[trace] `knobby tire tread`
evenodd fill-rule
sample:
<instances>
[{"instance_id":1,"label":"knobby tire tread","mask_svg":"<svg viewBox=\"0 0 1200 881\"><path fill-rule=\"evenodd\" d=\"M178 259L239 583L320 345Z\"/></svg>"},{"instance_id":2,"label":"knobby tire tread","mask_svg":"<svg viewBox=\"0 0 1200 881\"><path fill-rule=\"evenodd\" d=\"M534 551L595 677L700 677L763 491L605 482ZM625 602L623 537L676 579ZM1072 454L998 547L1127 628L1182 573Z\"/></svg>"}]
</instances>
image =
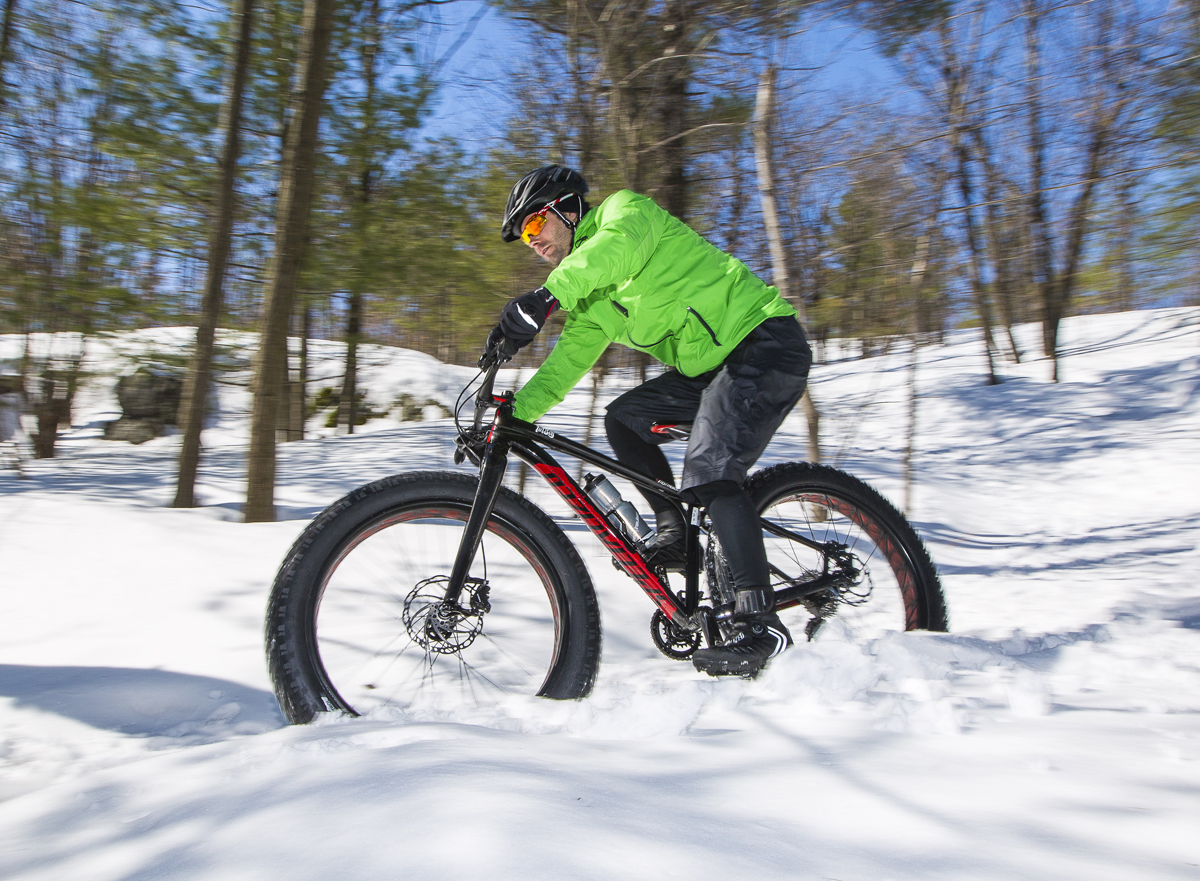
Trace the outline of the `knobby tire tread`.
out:
<instances>
[{"instance_id":1,"label":"knobby tire tread","mask_svg":"<svg viewBox=\"0 0 1200 881\"><path fill-rule=\"evenodd\" d=\"M914 617L916 626L907 628L945 632L949 624L946 604L937 571L923 542L906 518L883 496L867 484L848 474L832 467L810 463L784 463L757 472L746 482L746 489L760 513L768 504L790 493L803 492L821 493L850 502L864 515L880 526L900 547L913 577L917 607Z\"/></svg>"},{"instance_id":2,"label":"knobby tire tread","mask_svg":"<svg viewBox=\"0 0 1200 881\"><path fill-rule=\"evenodd\" d=\"M475 494L477 476L462 473L429 471L393 475L355 489L325 509L292 544L274 582L266 618L265 637L270 675L282 710L289 721L299 724L310 722L318 713L340 709L315 660L315 620L323 575L342 548L388 512L420 502L449 501L469 505ZM570 539L538 506L508 488L502 487L494 511L519 529L551 564L558 579L556 594L563 605L562 616L566 647L547 679L551 698L570 699L586 697L594 683L600 659L601 633L598 601L587 569Z\"/></svg>"}]
</instances>

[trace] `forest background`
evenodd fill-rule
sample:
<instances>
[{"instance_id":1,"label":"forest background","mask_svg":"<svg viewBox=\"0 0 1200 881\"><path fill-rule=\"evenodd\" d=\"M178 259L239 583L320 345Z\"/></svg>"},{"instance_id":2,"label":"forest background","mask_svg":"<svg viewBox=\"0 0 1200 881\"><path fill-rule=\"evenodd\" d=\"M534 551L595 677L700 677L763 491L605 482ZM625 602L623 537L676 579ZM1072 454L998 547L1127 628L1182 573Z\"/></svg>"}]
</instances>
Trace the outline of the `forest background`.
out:
<instances>
[{"instance_id":1,"label":"forest background","mask_svg":"<svg viewBox=\"0 0 1200 881\"><path fill-rule=\"evenodd\" d=\"M526 248L501 243L498 231L508 189L521 173L552 161L578 168L591 183L593 204L622 186L644 192L777 286L801 311L819 359L830 341L851 341L863 356L938 339L952 327L980 327L980 382L1001 382L1004 363L1045 357L1050 379L1062 379L1057 327L1069 314L1200 303L1200 209L1194 160L1200 139L1200 0L791 0L493 0L234 0L223 2L5 0L0 64L0 332L25 335L24 356L0 370L37 416L37 455L54 456L56 435L69 421L89 339L145 326L197 326L196 346L151 366L183 375L178 506L192 506L202 428L212 381L252 362L254 396L245 518L272 520L276 443L303 437L304 414L314 406L306 365L308 338L340 339L347 350L335 420L349 433L372 413L358 384L357 348L367 341L423 350L448 363L473 364L503 302L543 281L546 270ZM639 354L610 348L596 370L648 369ZM217 328L255 331L253 350L218 344ZM1022 351L1013 326L1041 322L1041 350ZM522 354L519 363L536 365L553 342L551 331ZM819 458L819 403L809 402L810 450Z\"/></svg>"}]
</instances>

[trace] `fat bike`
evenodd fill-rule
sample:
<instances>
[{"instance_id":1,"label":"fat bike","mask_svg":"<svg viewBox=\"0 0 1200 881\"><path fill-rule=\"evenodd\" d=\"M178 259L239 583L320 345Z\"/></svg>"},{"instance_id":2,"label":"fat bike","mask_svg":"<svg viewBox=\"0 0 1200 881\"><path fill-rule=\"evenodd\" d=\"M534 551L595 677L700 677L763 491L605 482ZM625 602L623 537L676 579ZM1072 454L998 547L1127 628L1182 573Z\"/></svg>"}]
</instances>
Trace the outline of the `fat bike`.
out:
<instances>
[{"instance_id":1,"label":"fat bike","mask_svg":"<svg viewBox=\"0 0 1200 881\"><path fill-rule=\"evenodd\" d=\"M637 584L654 605L648 635L667 658L686 661L702 645L721 645L732 636L733 585L723 555L703 509L691 505L676 491L574 440L513 415L512 393L493 393L500 358L493 358L463 393L466 401L477 381L473 420L457 422L456 462L473 462L477 471L419 471L387 477L354 490L322 512L293 544L274 582L265 626L269 669L280 704L291 723L307 723L324 711L360 715L387 708L444 715L497 703L511 694L570 700L587 696L596 680L601 650L601 619L591 576L574 544L545 512L501 482L514 456L547 482L610 553L614 565ZM938 575L920 538L903 516L877 491L842 470L795 462L766 468L749 477L745 487L759 510L779 614L792 631L812 638L834 617L864 639L889 630L946 630L947 613ZM654 533L608 479L611 474L671 501L686 519L686 565L680 574L647 563L647 545ZM552 454L580 459L591 469L582 482L574 480ZM690 425L659 425L656 430L671 438L687 439Z\"/></svg>"}]
</instances>

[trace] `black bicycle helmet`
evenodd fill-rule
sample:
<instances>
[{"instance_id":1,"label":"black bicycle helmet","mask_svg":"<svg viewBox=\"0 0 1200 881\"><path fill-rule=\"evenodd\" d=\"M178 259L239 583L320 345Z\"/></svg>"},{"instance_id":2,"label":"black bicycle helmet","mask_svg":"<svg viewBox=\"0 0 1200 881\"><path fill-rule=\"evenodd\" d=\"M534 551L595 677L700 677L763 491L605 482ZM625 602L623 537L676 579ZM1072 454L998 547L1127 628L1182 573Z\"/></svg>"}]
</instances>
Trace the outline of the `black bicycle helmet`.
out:
<instances>
[{"instance_id":1,"label":"black bicycle helmet","mask_svg":"<svg viewBox=\"0 0 1200 881\"><path fill-rule=\"evenodd\" d=\"M587 182L578 172L560 165L549 165L526 174L512 188L505 209L501 232L503 241L512 242L520 237L519 223L529 214L537 211L561 196L568 194L577 194L581 199L590 191Z\"/></svg>"}]
</instances>

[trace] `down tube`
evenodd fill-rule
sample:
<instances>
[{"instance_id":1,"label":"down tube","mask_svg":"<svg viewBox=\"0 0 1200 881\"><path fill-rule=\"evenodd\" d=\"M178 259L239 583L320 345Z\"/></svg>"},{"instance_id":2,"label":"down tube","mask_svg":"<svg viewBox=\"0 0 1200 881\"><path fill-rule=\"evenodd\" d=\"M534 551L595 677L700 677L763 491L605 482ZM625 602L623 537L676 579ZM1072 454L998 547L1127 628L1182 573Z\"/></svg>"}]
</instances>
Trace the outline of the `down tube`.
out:
<instances>
[{"instance_id":1,"label":"down tube","mask_svg":"<svg viewBox=\"0 0 1200 881\"><path fill-rule=\"evenodd\" d=\"M644 560L612 526L577 483L545 451L533 444L512 442L511 450L537 470L558 493L604 545L624 572L634 579L660 610L672 621L683 622L688 620L676 599L653 571L648 568Z\"/></svg>"}]
</instances>

